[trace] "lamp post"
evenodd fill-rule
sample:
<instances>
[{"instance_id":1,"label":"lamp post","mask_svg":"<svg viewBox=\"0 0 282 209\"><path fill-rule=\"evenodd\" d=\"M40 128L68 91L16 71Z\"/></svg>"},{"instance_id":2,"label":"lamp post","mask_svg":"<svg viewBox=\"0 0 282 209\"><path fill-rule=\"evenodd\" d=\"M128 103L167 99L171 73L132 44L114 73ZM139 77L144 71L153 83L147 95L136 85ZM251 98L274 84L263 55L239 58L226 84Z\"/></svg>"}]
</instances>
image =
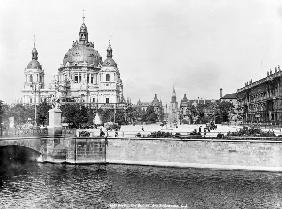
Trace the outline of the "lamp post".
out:
<instances>
[{"instance_id":1,"label":"lamp post","mask_svg":"<svg viewBox=\"0 0 282 209\"><path fill-rule=\"evenodd\" d=\"M35 119L34 125L37 126L37 121L36 123L37 117L37 111L36 98L37 86L35 82L32 82L31 85L33 91L34 97L34 106L35 112L34 121Z\"/></svg>"},{"instance_id":2,"label":"lamp post","mask_svg":"<svg viewBox=\"0 0 282 209\"><path fill-rule=\"evenodd\" d=\"M3 135L3 129L2 116L0 116L0 137L4 136Z\"/></svg>"}]
</instances>

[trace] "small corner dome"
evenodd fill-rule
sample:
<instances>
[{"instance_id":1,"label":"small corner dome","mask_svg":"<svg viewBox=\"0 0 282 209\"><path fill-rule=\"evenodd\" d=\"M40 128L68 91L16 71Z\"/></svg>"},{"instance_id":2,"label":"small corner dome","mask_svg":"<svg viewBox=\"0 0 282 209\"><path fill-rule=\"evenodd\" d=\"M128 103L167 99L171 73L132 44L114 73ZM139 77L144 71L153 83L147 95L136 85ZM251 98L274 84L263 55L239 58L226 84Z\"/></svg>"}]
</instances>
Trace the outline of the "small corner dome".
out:
<instances>
[{"instance_id":1,"label":"small corner dome","mask_svg":"<svg viewBox=\"0 0 282 209\"><path fill-rule=\"evenodd\" d=\"M42 67L41 64L36 60L32 60L28 63L27 68L28 69L40 69L41 71Z\"/></svg>"},{"instance_id":2,"label":"small corner dome","mask_svg":"<svg viewBox=\"0 0 282 209\"><path fill-rule=\"evenodd\" d=\"M109 67L117 67L117 66L116 62L111 58L110 57L106 58L107 59L103 62L102 66Z\"/></svg>"}]
</instances>

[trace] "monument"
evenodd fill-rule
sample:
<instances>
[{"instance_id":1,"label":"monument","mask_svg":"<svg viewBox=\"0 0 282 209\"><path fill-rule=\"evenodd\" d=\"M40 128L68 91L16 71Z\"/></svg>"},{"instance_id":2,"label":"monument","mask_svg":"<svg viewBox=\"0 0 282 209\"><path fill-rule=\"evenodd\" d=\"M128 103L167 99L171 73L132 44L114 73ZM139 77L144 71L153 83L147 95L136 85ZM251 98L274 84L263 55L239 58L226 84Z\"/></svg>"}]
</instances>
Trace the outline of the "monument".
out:
<instances>
[{"instance_id":1,"label":"monument","mask_svg":"<svg viewBox=\"0 0 282 209\"><path fill-rule=\"evenodd\" d=\"M95 125L102 125L102 120L100 118L98 113L96 113L96 114L93 121Z\"/></svg>"},{"instance_id":2,"label":"monument","mask_svg":"<svg viewBox=\"0 0 282 209\"><path fill-rule=\"evenodd\" d=\"M52 106L53 108L49 110L49 126L47 127L48 131L48 135L51 136L58 136L62 135L62 118L61 120L62 111L60 109L60 102L58 98L57 100L53 102Z\"/></svg>"}]
</instances>

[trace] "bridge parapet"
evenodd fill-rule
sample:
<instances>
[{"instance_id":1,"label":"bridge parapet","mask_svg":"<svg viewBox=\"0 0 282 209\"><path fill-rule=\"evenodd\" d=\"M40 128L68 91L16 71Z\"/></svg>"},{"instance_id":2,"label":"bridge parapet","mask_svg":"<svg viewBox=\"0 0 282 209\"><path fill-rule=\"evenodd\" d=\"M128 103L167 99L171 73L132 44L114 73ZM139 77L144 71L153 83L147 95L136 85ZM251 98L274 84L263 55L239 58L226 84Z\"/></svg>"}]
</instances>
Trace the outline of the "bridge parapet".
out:
<instances>
[{"instance_id":1,"label":"bridge parapet","mask_svg":"<svg viewBox=\"0 0 282 209\"><path fill-rule=\"evenodd\" d=\"M13 145L25 147L33 149L41 154L39 161L45 162L60 163L106 163L106 140L103 138L87 138L67 137L69 138L61 137L15 137L13 138L4 138L0 139L0 147L5 146L9 146Z\"/></svg>"}]
</instances>

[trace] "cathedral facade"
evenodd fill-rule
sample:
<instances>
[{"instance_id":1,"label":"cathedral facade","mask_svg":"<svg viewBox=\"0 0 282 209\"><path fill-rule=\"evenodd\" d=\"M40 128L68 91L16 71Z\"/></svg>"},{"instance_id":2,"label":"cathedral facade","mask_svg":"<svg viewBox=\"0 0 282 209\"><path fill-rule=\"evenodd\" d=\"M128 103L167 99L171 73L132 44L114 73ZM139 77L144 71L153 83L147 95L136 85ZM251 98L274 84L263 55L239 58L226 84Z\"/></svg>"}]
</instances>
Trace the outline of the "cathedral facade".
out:
<instances>
[{"instance_id":1,"label":"cathedral facade","mask_svg":"<svg viewBox=\"0 0 282 209\"><path fill-rule=\"evenodd\" d=\"M34 45L32 52L32 59L25 70L25 81L24 88L22 91L23 95L22 102L25 104L37 104L42 101L51 102L54 98L58 98L63 102L77 102L102 105L119 104L124 103L123 90L123 86L118 67L113 58L113 52L110 42L107 49L107 58L103 61L102 57L94 47L94 43L88 41L88 32L84 20L80 28L78 40L74 41L71 47L64 56L62 65L58 68L58 73L50 84L48 88L45 88L44 76L45 74L38 60L38 52Z\"/></svg>"}]
</instances>

